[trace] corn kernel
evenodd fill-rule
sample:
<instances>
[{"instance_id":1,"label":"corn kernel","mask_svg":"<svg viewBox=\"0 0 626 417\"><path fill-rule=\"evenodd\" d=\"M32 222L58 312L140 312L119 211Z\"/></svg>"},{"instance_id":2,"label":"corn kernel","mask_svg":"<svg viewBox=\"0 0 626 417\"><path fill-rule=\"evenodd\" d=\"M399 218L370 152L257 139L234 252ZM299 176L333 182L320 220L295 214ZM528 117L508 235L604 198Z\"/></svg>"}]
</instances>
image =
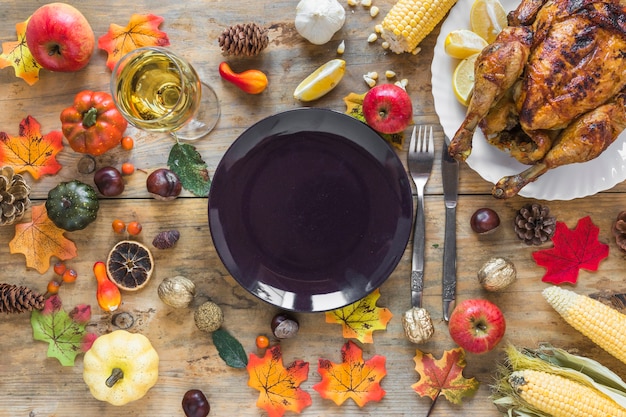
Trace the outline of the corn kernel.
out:
<instances>
[{"instance_id":1,"label":"corn kernel","mask_svg":"<svg viewBox=\"0 0 626 417\"><path fill-rule=\"evenodd\" d=\"M361 5L365 7L370 7L372 4L372 0L361 0Z\"/></svg>"},{"instance_id":2,"label":"corn kernel","mask_svg":"<svg viewBox=\"0 0 626 417\"><path fill-rule=\"evenodd\" d=\"M340 44L338 45L337 50L336 52L341 55L342 54L345 52L345 41L342 40Z\"/></svg>"},{"instance_id":3,"label":"corn kernel","mask_svg":"<svg viewBox=\"0 0 626 417\"><path fill-rule=\"evenodd\" d=\"M357 5L358 5L359 1L357 0L347 0L348 7L349 6L353 7Z\"/></svg>"},{"instance_id":4,"label":"corn kernel","mask_svg":"<svg viewBox=\"0 0 626 417\"><path fill-rule=\"evenodd\" d=\"M376 84L377 83L375 79L373 79L367 75L363 75L363 78L366 83L370 88L375 86Z\"/></svg>"},{"instance_id":5,"label":"corn kernel","mask_svg":"<svg viewBox=\"0 0 626 417\"><path fill-rule=\"evenodd\" d=\"M395 77L396 75L396 73L394 71L388 70L384 72L386 73L385 74L386 78L390 79Z\"/></svg>"},{"instance_id":6,"label":"corn kernel","mask_svg":"<svg viewBox=\"0 0 626 417\"><path fill-rule=\"evenodd\" d=\"M374 27L375 32L379 34L382 33L383 29L382 25L378 24Z\"/></svg>"},{"instance_id":7,"label":"corn kernel","mask_svg":"<svg viewBox=\"0 0 626 417\"><path fill-rule=\"evenodd\" d=\"M371 33L373 34L370 34L367 40L370 43L376 42L378 38L378 37L375 33Z\"/></svg>"},{"instance_id":8,"label":"corn kernel","mask_svg":"<svg viewBox=\"0 0 626 417\"><path fill-rule=\"evenodd\" d=\"M377 16L379 12L379 8L376 6L372 6L370 10L370 15L371 17L375 17Z\"/></svg>"}]
</instances>

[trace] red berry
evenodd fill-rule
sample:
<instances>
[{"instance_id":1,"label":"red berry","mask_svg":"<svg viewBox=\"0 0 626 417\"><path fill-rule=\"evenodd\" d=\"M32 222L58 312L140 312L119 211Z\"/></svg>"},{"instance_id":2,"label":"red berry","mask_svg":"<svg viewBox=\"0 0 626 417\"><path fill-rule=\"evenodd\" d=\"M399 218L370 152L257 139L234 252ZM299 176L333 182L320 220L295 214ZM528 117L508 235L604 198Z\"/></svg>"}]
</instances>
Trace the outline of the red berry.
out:
<instances>
[{"instance_id":1,"label":"red berry","mask_svg":"<svg viewBox=\"0 0 626 417\"><path fill-rule=\"evenodd\" d=\"M123 233L126 229L126 225L122 220L116 219L112 222L112 227L115 233Z\"/></svg>"},{"instance_id":2,"label":"red berry","mask_svg":"<svg viewBox=\"0 0 626 417\"><path fill-rule=\"evenodd\" d=\"M132 137L128 136L121 138L121 147L125 150L131 150L134 146L134 141Z\"/></svg>"},{"instance_id":3,"label":"red berry","mask_svg":"<svg viewBox=\"0 0 626 417\"><path fill-rule=\"evenodd\" d=\"M50 280L47 286L47 292L52 295L57 294L61 285L61 282L54 280Z\"/></svg>"},{"instance_id":4,"label":"red berry","mask_svg":"<svg viewBox=\"0 0 626 417\"><path fill-rule=\"evenodd\" d=\"M62 278L63 282L68 283L72 283L76 281L77 277L77 272L73 269L69 268L63 273Z\"/></svg>"},{"instance_id":5,"label":"red berry","mask_svg":"<svg viewBox=\"0 0 626 417\"><path fill-rule=\"evenodd\" d=\"M60 276L66 271L66 265L62 262L60 261L55 263L53 269L55 273L56 274Z\"/></svg>"},{"instance_id":6,"label":"red berry","mask_svg":"<svg viewBox=\"0 0 626 417\"><path fill-rule=\"evenodd\" d=\"M135 221L131 221L127 226L127 230L130 235L138 235L142 230L142 226L139 222Z\"/></svg>"},{"instance_id":7,"label":"red berry","mask_svg":"<svg viewBox=\"0 0 626 417\"><path fill-rule=\"evenodd\" d=\"M135 168L133 164L129 162L125 162L127 163L123 163L121 169L123 175L130 175L135 172Z\"/></svg>"},{"instance_id":8,"label":"red berry","mask_svg":"<svg viewBox=\"0 0 626 417\"><path fill-rule=\"evenodd\" d=\"M264 335L260 335L256 337L256 344L257 348L262 349L269 347L269 338Z\"/></svg>"}]
</instances>

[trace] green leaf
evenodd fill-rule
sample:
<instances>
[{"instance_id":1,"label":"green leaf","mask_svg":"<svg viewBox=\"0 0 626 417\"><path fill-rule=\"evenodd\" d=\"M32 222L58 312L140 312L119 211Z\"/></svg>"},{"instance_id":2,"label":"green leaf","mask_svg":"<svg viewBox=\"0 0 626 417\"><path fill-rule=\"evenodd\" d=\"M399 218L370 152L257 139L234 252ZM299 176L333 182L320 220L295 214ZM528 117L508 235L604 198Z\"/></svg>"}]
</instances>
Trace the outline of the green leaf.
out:
<instances>
[{"instance_id":1,"label":"green leaf","mask_svg":"<svg viewBox=\"0 0 626 417\"><path fill-rule=\"evenodd\" d=\"M76 356L82 353L82 343L86 335L85 326L86 322L80 323L72 318L68 313L61 308L61 302L58 296L52 296L46 301L46 305L42 311L34 310L31 315L31 324L33 331L33 339L49 343L47 356L57 358L63 366L73 366Z\"/></svg>"},{"instance_id":2,"label":"green leaf","mask_svg":"<svg viewBox=\"0 0 626 417\"><path fill-rule=\"evenodd\" d=\"M183 187L195 195L200 197L204 197L208 196L211 182L210 181L207 165L194 146L187 144L175 143L170 152L167 163L169 167L179 178Z\"/></svg>"},{"instance_id":3,"label":"green leaf","mask_svg":"<svg viewBox=\"0 0 626 417\"><path fill-rule=\"evenodd\" d=\"M236 368L244 368L247 366L248 360L247 356L240 342L231 335L225 329L218 329L212 333L213 342L218 350L219 355L225 362L229 366Z\"/></svg>"}]
</instances>

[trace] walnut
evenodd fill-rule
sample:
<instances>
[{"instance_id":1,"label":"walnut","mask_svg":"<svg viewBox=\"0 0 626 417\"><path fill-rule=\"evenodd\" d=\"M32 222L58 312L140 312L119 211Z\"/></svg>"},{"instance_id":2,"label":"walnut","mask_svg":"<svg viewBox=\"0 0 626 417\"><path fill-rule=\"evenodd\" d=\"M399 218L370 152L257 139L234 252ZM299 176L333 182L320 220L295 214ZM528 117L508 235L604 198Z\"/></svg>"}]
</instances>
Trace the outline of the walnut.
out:
<instances>
[{"instance_id":1,"label":"walnut","mask_svg":"<svg viewBox=\"0 0 626 417\"><path fill-rule=\"evenodd\" d=\"M506 288L516 280L516 270L514 264L510 261L504 258L495 257L486 261L478 272L478 280L485 290L493 292L500 291Z\"/></svg>"},{"instance_id":2,"label":"walnut","mask_svg":"<svg viewBox=\"0 0 626 417\"><path fill-rule=\"evenodd\" d=\"M175 276L163 280L157 289L159 298L166 304L175 308L183 308L188 307L195 295L195 284L187 278L182 276Z\"/></svg>"},{"instance_id":3,"label":"walnut","mask_svg":"<svg viewBox=\"0 0 626 417\"><path fill-rule=\"evenodd\" d=\"M626 251L626 211L623 211L618 214L616 221L613 224L612 228L612 232L615 237L616 243L621 250Z\"/></svg>"},{"instance_id":4,"label":"walnut","mask_svg":"<svg viewBox=\"0 0 626 417\"><path fill-rule=\"evenodd\" d=\"M434 327L430 315L426 309L417 307L412 307L410 310L406 311L402 317L402 322L405 333L408 339L412 342L418 344L425 343L431 338L434 333Z\"/></svg>"}]
</instances>

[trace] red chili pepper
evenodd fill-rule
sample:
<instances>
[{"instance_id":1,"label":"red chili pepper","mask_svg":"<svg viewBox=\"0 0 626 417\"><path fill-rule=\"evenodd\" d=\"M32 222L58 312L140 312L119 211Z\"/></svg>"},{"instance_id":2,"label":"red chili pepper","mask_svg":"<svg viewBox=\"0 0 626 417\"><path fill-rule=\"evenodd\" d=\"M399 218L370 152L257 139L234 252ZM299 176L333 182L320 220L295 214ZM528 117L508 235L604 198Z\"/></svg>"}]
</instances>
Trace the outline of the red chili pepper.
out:
<instances>
[{"instance_id":1,"label":"red chili pepper","mask_svg":"<svg viewBox=\"0 0 626 417\"><path fill-rule=\"evenodd\" d=\"M219 66L219 73L222 78L232 83L245 92L252 94L258 94L265 90L268 84L267 76L261 71L252 69L239 73L235 73L226 62L222 62Z\"/></svg>"}]
</instances>

